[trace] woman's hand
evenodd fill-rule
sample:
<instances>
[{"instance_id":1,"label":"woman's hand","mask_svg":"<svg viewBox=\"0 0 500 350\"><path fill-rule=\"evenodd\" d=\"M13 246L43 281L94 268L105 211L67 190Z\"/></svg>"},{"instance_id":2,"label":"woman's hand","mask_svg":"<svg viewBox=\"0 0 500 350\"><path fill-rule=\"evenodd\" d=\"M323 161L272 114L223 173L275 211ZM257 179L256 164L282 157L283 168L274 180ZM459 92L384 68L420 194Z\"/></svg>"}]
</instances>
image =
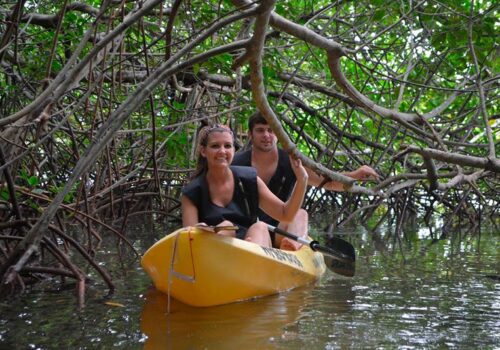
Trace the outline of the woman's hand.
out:
<instances>
[{"instance_id":1,"label":"woman's hand","mask_svg":"<svg viewBox=\"0 0 500 350\"><path fill-rule=\"evenodd\" d=\"M307 183L308 179L309 176L300 159L299 158L295 158L295 159L291 156L290 155L290 160L292 169L297 179L297 181L302 181L303 183Z\"/></svg>"},{"instance_id":2,"label":"woman's hand","mask_svg":"<svg viewBox=\"0 0 500 350\"><path fill-rule=\"evenodd\" d=\"M235 237L236 235L236 230L239 228L235 226L234 227L233 223L227 220L224 220L216 226L215 230L216 234L217 234L225 236Z\"/></svg>"}]
</instances>

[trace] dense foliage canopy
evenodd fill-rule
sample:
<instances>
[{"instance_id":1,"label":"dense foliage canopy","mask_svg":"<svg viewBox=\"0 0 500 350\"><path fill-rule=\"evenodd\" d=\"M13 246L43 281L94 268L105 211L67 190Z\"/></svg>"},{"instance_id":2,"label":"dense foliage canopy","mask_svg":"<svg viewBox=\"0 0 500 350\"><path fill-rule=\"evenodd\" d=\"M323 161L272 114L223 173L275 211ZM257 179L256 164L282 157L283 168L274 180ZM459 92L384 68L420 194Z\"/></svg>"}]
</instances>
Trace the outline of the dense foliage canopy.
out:
<instances>
[{"instance_id":1,"label":"dense foliage canopy","mask_svg":"<svg viewBox=\"0 0 500 350\"><path fill-rule=\"evenodd\" d=\"M371 0L349 1L295 0L169 1L71 1L19 0L0 4L0 249L0 275L8 285L19 285L20 277L48 273L71 276L84 283L85 275L72 261L68 249L88 259L112 288L111 279L91 256L104 228L126 242L123 231L129 216L152 211L159 220L178 218L178 192L194 163L196 132L200 125L221 122L229 124L237 133L240 146L245 143L246 120L257 108L271 124L283 147L324 176L344 183L347 193L337 194L311 189L307 205L310 210L329 208L333 227L361 217L374 230L381 221L367 219L391 217L399 228L410 217L418 215L424 223L436 217L443 221L442 237L457 223L479 224L481 217L495 218L499 214L500 130L498 103L498 4L493 1L461 1L453 0L393 1ZM339 173L369 164L381 174L381 182L357 184ZM63 221L69 217L80 224L86 234L70 236ZM36 252L47 251L42 257Z\"/></svg>"}]
</instances>

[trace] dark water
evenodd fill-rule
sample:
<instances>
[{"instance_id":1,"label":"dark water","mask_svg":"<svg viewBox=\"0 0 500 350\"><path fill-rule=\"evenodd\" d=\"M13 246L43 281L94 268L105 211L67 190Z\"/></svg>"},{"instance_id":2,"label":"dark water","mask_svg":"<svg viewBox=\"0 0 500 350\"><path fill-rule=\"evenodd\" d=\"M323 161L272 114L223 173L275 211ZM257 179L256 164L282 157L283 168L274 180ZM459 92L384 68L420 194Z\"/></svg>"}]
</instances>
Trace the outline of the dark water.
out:
<instances>
[{"instance_id":1,"label":"dark water","mask_svg":"<svg viewBox=\"0 0 500 350\"><path fill-rule=\"evenodd\" d=\"M138 261L126 256L119 257L110 250L104 263L113 274L119 290L110 298L105 298L104 287L95 284L88 286L86 308L77 310L73 288L48 292L33 289L21 299L14 301L2 301L0 305L0 349L107 349L113 347L128 349L404 349L500 349L500 234L491 232L433 243L429 240L419 240L416 233L400 240L387 237L374 241L373 237L359 228L345 232L357 250L356 276L352 279L340 279L329 272L316 284L278 295L248 302L209 308L193 308L171 300L171 313L167 314L167 296L154 290ZM136 247L142 253L155 239L142 237L150 229L140 228L134 235Z\"/></svg>"}]
</instances>

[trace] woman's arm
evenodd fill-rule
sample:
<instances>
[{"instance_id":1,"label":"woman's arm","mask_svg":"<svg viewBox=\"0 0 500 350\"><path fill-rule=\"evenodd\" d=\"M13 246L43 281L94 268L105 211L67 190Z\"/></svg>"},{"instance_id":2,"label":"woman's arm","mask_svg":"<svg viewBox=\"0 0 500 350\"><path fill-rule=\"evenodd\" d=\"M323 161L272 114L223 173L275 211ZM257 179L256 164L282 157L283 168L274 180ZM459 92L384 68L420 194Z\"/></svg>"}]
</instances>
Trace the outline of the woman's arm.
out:
<instances>
[{"instance_id":1,"label":"woman's arm","mask_svg":"<svg viewBox=\"0 0 500 350\"><path fill-rule=\"evenodd\" d=\"M296 159L297 160L290 159L292 164L292 168L296 176L297 180L293 190L289 198L286 202L281 201L277 196L272 193L263 181L259 177L257 178L259 195L259 201L261 209L276 220L286 223L292 221L299 209L301 208L304 196L306 192L308 179L308 175L300 160Z\"/></svg>"},{"instance_id":2,"label":"woman's arm","mask_svg":"<svg viewBox=\"0 0 500 350\"><path fill-rule=\"evenodd\" d=\"M198 222L199 218L198 217L198 209L186 195L182 195L181 200L182 221L183 227L191 226L195 226Z\"/></svg>"}]
</instances>

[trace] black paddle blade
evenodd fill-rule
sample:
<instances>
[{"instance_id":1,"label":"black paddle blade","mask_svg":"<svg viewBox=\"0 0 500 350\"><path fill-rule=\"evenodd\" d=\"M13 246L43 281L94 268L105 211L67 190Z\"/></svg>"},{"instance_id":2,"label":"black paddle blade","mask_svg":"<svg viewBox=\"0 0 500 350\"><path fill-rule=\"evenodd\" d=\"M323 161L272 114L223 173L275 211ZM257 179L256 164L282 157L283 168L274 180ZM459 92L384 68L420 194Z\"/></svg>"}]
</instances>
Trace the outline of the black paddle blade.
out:
<instances>
[{"instance_id":1,"label":"black paddle blade","mask_svg":"<svg viewBox=\"0 0 500 350\"><path fill-rule=\"evenodd\" d=\"M349 257L353 262L356 260L355 256L355 252L354 248L351 244L344 240L340 238L333 236L326 241L325 245L329 248L340 252L345 256Z\"/></svg>"},{"instance_id":2,"label":"black paddle blade","mask_svg":"<svg viewBox=\"0 0 500 350\"><path fill-rule=\"evenodd\" d=\"M325 264L326 265L328 269L337 274L348 277L353 277L355 274L355 265L354 261L350 262L337 259L325 254L324 256Z\"/></svg>"},{"instance_id":3,"label":"black paddle blade","mask_svg":"<svg viewBox=\"0 0 500 350\"><path fill-rule=\"evenodd\" d=\"M351 244L344 240L334 236L327 240L325 244L328 248L341 253L343 257L345 257L348 259L336 259L329 256L325 255L325 263L329 269L338 274L349 277L353 277L355 273L355 252L354 248Z\"/></svg>"},{"instance_id":4,"label":"black paddle blade","mask_svg":"<svg viewBox=\"0 0 500 350\"><path fill-rule=\"evenodd\" d=\"M325 264L331 271L337 274L348 277L353 277L355 272L355 259L350 248L343 247L344 250L350 254L346 254L339 249L326 246L321 246L317 241L313 241L309 244L312 250L321 252L324 256ZM344 242L348 245L350 243Z\"/></svg>"}]
</instances>

